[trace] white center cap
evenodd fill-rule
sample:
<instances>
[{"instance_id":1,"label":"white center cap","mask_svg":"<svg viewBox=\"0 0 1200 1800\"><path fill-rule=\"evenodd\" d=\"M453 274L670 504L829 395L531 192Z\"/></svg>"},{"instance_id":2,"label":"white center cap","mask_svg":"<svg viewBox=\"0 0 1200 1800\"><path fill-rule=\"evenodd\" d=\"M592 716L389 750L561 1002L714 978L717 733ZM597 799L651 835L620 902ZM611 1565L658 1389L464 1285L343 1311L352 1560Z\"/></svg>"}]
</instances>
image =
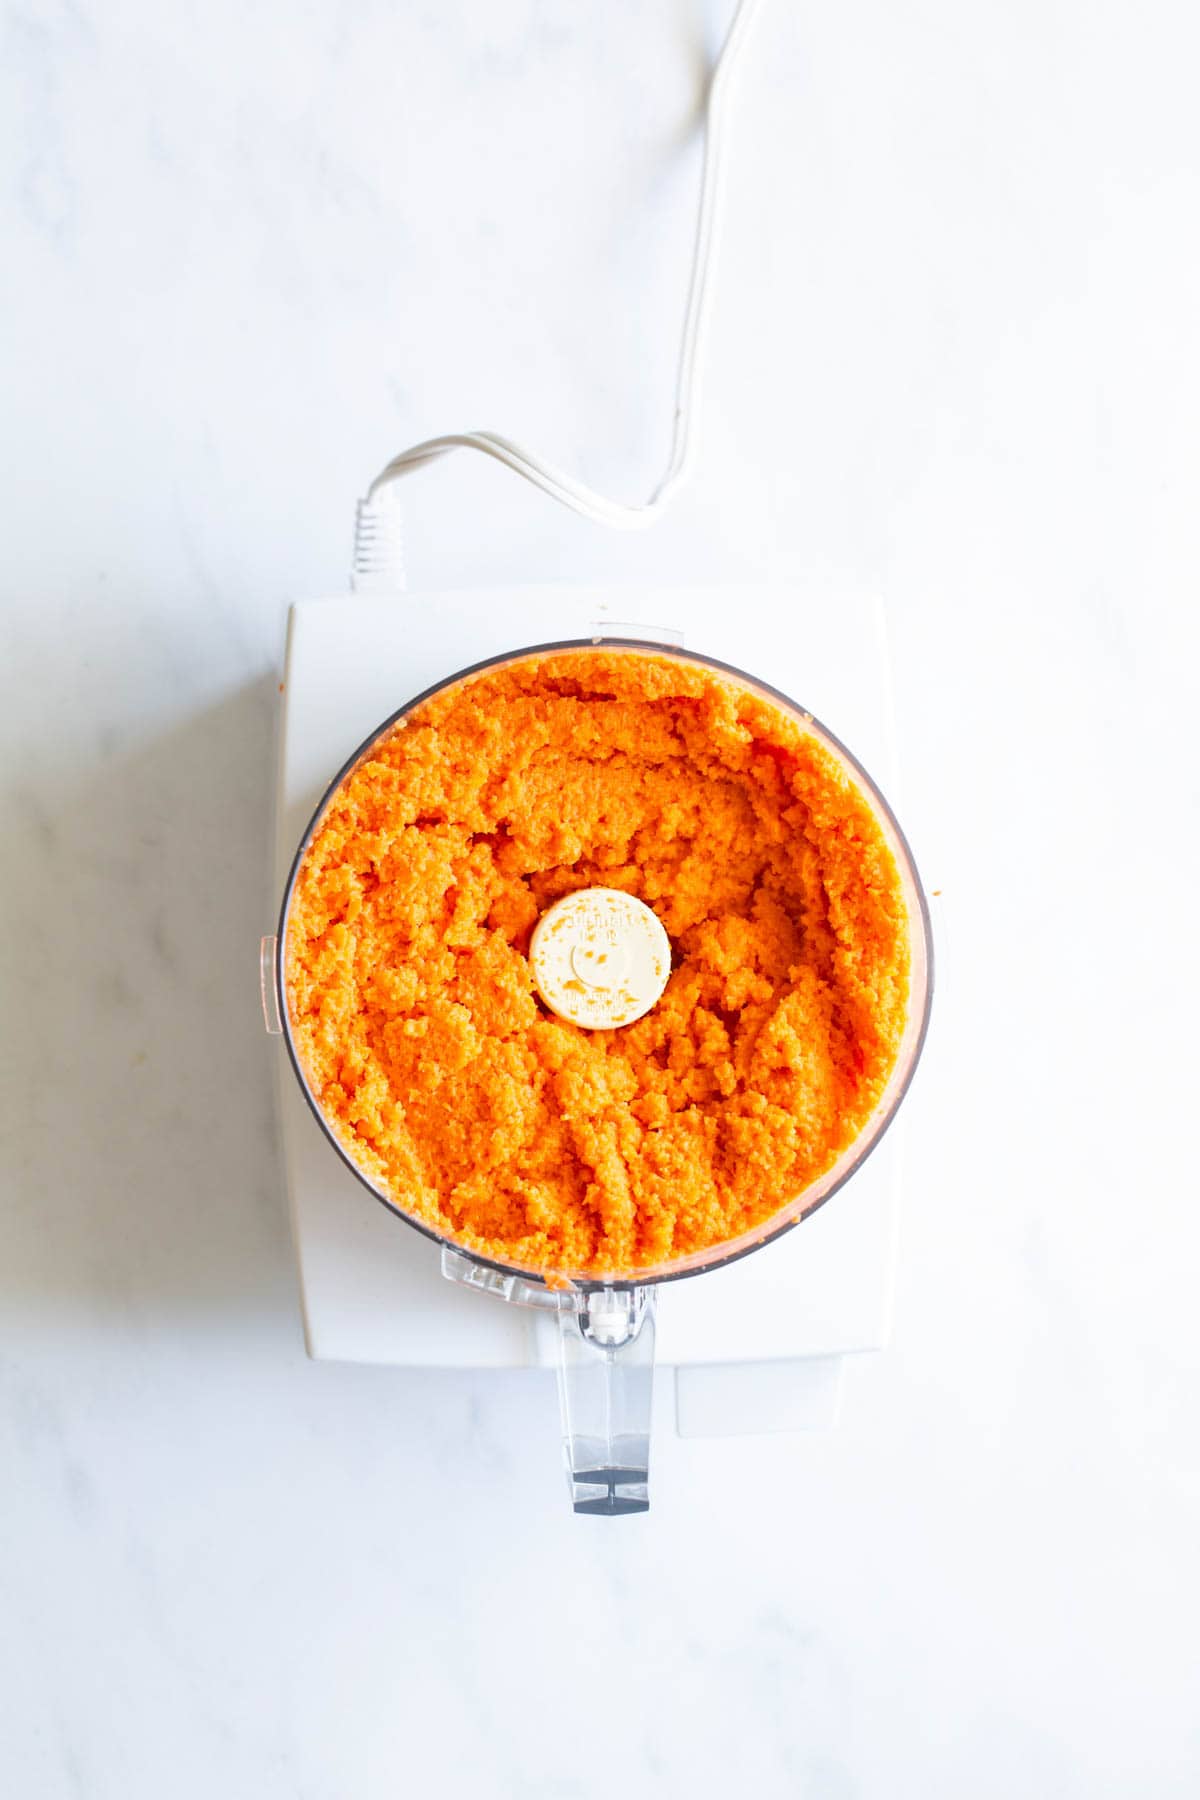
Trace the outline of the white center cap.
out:
<instances>
[{"instance_id":1,"label":"white center cap","mask_svg":"<svg viewBox=\"0 0 1200 1800\"><path fill-rule=\"evenodd\" d=\"M536 926L530 942L530 958L535 983L544 1003L563 1019L591 1029L609 1029L631 1023L649 1011L661 996L670 973L671 955L667 934L652 909L624 891L591 887L566 896L547 909Z\"/></svg>"}]
</instances>

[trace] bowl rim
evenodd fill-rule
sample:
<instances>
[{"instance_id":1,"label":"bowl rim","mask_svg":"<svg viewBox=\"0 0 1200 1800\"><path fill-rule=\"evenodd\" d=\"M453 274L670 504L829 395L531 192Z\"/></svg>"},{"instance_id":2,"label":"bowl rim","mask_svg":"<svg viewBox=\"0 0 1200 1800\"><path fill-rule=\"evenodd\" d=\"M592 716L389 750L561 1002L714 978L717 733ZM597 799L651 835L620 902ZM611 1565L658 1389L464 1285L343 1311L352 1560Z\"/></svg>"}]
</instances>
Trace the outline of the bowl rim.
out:
<instances>
[{"instance_id":1,"label":"bowl rim","mask_svg":"<svg viewBox=\"0 0 1200 1800\"><path fill-rule=\"evenodd\" d=\"M486 657L437 681L400 706L358 745L323 791L297 846L284 887L275 941L275 976L287 1055L302 1092L322 1132L346 1167L387 1211L438 1246L502 1276L560 1290L633 1289L683 1279L727 1267L782 1237L825 1205L863 1165L886 1134L911 1086L928 1034L934 986L934 953L929 905L908 840L884 794L858 759L818 718L782 690L738 666L678 644L626 636L597 635L535 644ZM303 859L332 799L355 766L402 719L436 695L486 671L529 658L589 649L628 650L695 664L731 676L774 701L812 730L853 772L894 841L892 845L907 890L916 900L916 920L910 920L910 938L920 951L920 1016L912 1033L911 995L904 1045L878 1105L858 1135L826 1173L764 1221L763 1225L707 1252L619 1274L544 1269L487 1256L411 1214L374 1184L350 1155L329 1124L307 1080L293 1038L285 974L287 930L291 903ZM815 1197L802 1206L798 1204L815 1188Z\"/></svg>"}]
</instances>

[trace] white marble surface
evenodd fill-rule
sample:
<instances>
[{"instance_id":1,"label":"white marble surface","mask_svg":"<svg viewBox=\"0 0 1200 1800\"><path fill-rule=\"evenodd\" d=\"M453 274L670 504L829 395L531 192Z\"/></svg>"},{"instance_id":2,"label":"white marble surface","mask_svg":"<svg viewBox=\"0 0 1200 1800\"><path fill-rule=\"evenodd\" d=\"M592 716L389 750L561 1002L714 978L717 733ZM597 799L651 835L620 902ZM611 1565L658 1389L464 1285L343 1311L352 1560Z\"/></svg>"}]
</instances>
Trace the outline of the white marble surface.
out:
<instances>
[{"instance_id":1,"label":"white marble surface","mask_svg":"<svg viewBox=\"0 0 1200 1800\"><path fill-rule=\"evenodd\" d=\"M0 1755L5 1793L27 1800L385 1800L409 1792L578 1800L683 1792L829 1800L1190 1797L1200 1785L1195 1103L1198 442L1195 19L1185 4L768 5L736 141L704 449L693 490L651 537L606 538L486 469L441 467L412 494L414 580L795 578L883 592L896 635L906 815L951 948L931 1049L913 1100L894 1350L852 1371L837 1434L658 1445L655 1510L643 1521L575 1521L564 1508L547 1382L309 1365L302 1354L252 967L264 915L272 713L285 603L341 584L357 487L392 448L434 429L482 423L524 435L596 481L636 495L661 461L694 173L695 72L714 18L695 0L256 5L27 0L6 10L0 74L0 337L4 358L3 1055L4 1203L0 1218Z\"/></svg>"}]
</instances>

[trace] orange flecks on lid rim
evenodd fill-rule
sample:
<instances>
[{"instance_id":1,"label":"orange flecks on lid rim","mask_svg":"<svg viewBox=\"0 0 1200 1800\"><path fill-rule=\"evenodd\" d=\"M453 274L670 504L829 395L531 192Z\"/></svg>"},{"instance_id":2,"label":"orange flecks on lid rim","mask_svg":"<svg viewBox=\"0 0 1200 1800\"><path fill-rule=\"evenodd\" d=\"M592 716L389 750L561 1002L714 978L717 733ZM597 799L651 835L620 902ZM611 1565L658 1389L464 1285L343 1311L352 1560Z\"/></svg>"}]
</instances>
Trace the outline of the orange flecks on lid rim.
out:
<instances>
[{"instance_id":1,"label":"orange flecks on lid rim","mask_svg":"<svg viewBox=\"0 0 1200 1800\"><path fill-rule=\"evenodd\" d=\"M481 1255L546 1271L619 1275L688 1257L760 1226L822 1176L862 1131L891 1075L904 1029L909 985L908 922L900 873L871 804L848 768L800 720L732 676L674 656L601 647L537 654L472 675L425 700L371 747L337 788L301 862L288 914L285 956L288 1013L297 1055L324 1119L366 1179L413 1217ZM670 937L673 967L664 995L645 1017L621 1029L591 1031L554 1017L537 1000L526 952L534 923L557 898L582 887L622 888L654 909Z\"/></svg>"}]
</instances>

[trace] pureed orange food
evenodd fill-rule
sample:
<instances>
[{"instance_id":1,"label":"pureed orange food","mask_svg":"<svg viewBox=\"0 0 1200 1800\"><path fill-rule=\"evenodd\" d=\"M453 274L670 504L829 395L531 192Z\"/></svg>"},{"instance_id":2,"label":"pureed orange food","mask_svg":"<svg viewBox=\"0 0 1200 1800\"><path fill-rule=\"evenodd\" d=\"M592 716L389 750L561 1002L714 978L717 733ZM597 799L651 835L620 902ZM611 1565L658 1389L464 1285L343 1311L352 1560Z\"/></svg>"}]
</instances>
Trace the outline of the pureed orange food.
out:
<instances>
[{"instance_id":1,"label":"pureed orange food","mask_svg":"<svg viewBox=\"0 0 1200 1800\"><path fill-rule=\"evenodd\" d=\"M287 1002L296 1052L325 1120L364 1175L406 1212L479 1254L551 1272L621 1275L693 1254L759 1226L827 1171L863 1128L892 1072L904 1028L909 980L908 923L898 866L862 789L804 724L730 675L663 653L591 647L532 655L462 680L424 702L377 742L341 783L304 855L290 904L286 948ZM654 908L672 941L672 972L663 997L646 1017L622 1029L591 1031L553 1017L536 996L526 952L536 918L565 892L595 886L624 889Z\"/></svg>"}]
</instances>

